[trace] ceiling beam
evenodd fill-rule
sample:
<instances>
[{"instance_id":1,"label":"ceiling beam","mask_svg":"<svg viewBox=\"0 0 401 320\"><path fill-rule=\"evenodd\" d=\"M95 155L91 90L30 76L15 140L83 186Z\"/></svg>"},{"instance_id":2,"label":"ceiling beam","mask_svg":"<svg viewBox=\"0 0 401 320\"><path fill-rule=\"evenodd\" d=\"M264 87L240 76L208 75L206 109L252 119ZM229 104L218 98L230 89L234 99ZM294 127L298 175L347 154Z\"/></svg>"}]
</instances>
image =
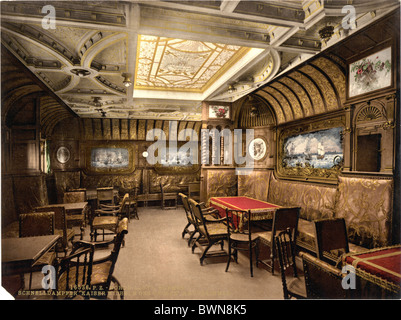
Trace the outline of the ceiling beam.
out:
<instances>
[{"instance_id":1,"label":"ceiling beam","mask_svg":"<svg viewBox=\"0 0 401 320\"><path fill-rule=\"evenodd\" d=\"M223 0L220 6L220 10L223 12L227 12L229 13L233 12L240 2L240 0Z\"/></svg>"}]
</instances>

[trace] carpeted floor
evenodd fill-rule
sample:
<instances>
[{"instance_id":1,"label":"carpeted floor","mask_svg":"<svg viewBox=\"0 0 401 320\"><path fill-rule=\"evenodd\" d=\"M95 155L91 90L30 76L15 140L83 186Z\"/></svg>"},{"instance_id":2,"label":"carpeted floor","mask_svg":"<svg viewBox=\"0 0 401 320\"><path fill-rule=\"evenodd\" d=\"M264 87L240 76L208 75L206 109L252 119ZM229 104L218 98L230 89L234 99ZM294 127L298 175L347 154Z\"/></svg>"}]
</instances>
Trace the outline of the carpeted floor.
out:
<instances>
[{"instance_id":1,"label":"carpeted floor","mask_svg":"<svg viewBox=\"0 0 401 320\"><path fill-rule=\"evenodd\" d=\"M283 299L282 283L279 269L273 275L261 266L257 269L254 263L254 277L250 276L249 258L239 253L238 264L231 262L228 272L225 272L227 257L221 257L207 258L201 267L199 259L202 252L197 248L193 254L187 243L187 237L183 240L181 235L186 222L185 212L182 207L175 210L162 210L158 208L147 208L139 207L139 220L131 219L125 241L125 246L121 248L114 274L124 288L126 300L249 300L272 300ZM40 288L43 275L38 272L33 277L33 288ZM111 246L107 249L101 250L95 254L95 258L110 253ZM89 230L86 230L84 240L89 240ZM25 276L26 287L28 287L29 274ZM217 250L221 246L216 246Z\"/></svg>"},{"instance_id":2,"label":"carpeted floor","mask_svg":"<svg viewBox=\"0 0 401 320\"><path fill-rule=\"evenodd\" d=\"M182 208L175 210L165 210L150 208L139 208L139 220L131 220L125 246L120 252L119 258L114 273L124 288L126 299L194 299L198 300L217 299L283 299L281 278L278 271L273 275L261 267L259 268L254 267L254 277L250 277L249 258L239 254L238 264L231 263L228 272L225 272L227 257L217 257L205 259L202 267L199 261L201 251L197 248L193 254L185 239L180 236L186 223L185 213Z\"/></svg>"}]
</instances>

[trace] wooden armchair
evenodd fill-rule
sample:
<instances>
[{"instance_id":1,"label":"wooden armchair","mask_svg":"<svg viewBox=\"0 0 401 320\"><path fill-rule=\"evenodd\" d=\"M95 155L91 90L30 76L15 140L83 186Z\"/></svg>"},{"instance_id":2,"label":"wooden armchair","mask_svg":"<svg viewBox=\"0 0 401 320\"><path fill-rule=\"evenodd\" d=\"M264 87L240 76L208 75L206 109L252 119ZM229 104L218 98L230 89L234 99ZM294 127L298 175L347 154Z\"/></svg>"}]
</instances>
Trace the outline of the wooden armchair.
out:
<instances>
[{"instance_id":1,"label":"wooden armchair","mask_svg":"<svg viewBox=\"0 0 401 320\"><path fill-rule=\"evenodd\" d=\"M162 208L163 210L168 209L177 209L177 193L166 193L162 184L161 182L160 184L161 194ZM166 206L166 202L168 201L172 201L174 202L174 206Z\"/></svg>"},{"instance_id":2,"label":"wooden armchair","mask_svg":"<svg viewBox=\"0 0 401 320\"><path fill-rule=\"evenodd\" d=\"M139 220L138 209L138 200L137 202L138 194L138 187L134 187L130 193L127 205L128 207L128 219L130 222L131 216L132 213L134 218Z\"/></svg>"},{"instance_id":3,"label":"wooden armchair","mask_svg":"<svg viewBox=\"0 0 401 320\"><path fill-rule=\"evenodd\" d=\"M102 230L103 238L103 242L105 239L105 235L113 235L117 233L118 222L125 214L124 210L128 210L130 210L127 206L129 199L129 195L127 192L119 205L99 204L99 209L95 210L95 216L92 220L90 224L91 232L91 241L97 241L98 230ZM110 233L106 233L105 230L112 232ZM128 211L128 216L130 212Z\"/></svg>"},{"instance_id":4,"label":"wooden armchair","mask_svg":"<svg viewBox=\"0 0 401 320\"><path fill-rule=\"evenodd\" d=\"M299 207L289 207L287 208L279 208L274 212L273 217L272 230L258 233L261 242L269 247L270 247L270 261L259 261L266 265L271 271L274 275L274 265L276 258L276 253L275 238L278 233L279 232L288 228L291 230L294 243L296 243L297 232L298 224L300 209Z\"/></svg>"},{"instance_id":5,"label":"wooden armchair","mask_svg":"<svg viewBox=\"0 0 401 320\"><path fill-rule=\"evenodd\" d=\"M190 246L196 234L199 233L192 211L191 207L189 203L189 197L182 193L179 193L179 195L182 199L183 206L185 211L187 220L188 222L184 229L182 233L182 238L184 238L185 234L189 234L188 245L189 246ZM203 203L199 203L200 208L202 213L207 220L216 220L218 216L218 210L215 209L210 207L206 207ZM188 229L192 226L193 226L193 230Z\"/></svg>"},{"instance_id":6,"label":"wooden armchair","mask_svg":"<svg viewBox=\"0 0 401 320\"><path fill-rule=\"evenodd\" d=\"M117 279L113 275L118 256L125 236L128 232L128 218L124 218L119 222L116 235L112 241L108 241L96 243L93 243L85 241L76 241L74 244L74 251L78 250L81 248L87 248L91 246L95 246L95 257L92 264L91 287L91 291L97 295L91 298L107 299L108 295L110 291L115 291L119 293L121 299L124 299L124 292L123 288ZM110 253L110 254L102 258L96 259L96 252L98 247L104 247L105 244L109 244L113 243L113 248Z\"/></svg>"},{"instance_id":7,"label":"wooden armchair","mask_svg":"<svg viewBox=\"0 0 401 320\"><path fill-rule=\"evenodd\" d=\"M197 231L199 232L199 235L194 242L192 246L192 253L194 253L195 248L198 247L202 252L200 260L200 264L203 265L203 262L206 257L215 256L227 256L227 252L224 251L224 240L227 240L228 233L227 232L227 228L224 223L226 218L215 219L211 220L207 219L203 213L200 204L193 200L189 198L189 202L194 219ZM208 252L213 245L220 243L221 250L209 253Z\"/></svg>"},{"instance_id":8,"label":"wooden armchair","mask_svg":"<svg viewBox=\"0 0 401 320\"><path fill-rule=\"evenodd\" d=\"M251 222L251 211L232 210L226 209L226 219L228 238L228 245L229 255L226 268L226 273L228 271L231 259L232 251L233 250L234 259L238 264L238 250L243 251L249 251L250 268L250 273L253 278L253 260L252 251L255 250L256 259L256 263L258 263L258 248L259 236L252 233Z\"/></svg>"},{"instance_id":9,"label":"wooden armchair","mask_svg":"<svg viewBox=\"0 0 401 320\"><path fill-rule=\"evenodd\" d=\"M196 232L196 228L194 219L191 210L188 199L188 197L182 193L177 194L181 197L186 216L187 220L187 223L182 232L182 237L183 239L187 233L189 236L188 242L188 246L189 246ZM188 229L192 226L193 230Z\"/></svg>"},{"instance_id":10,"label":"wooden armchair","mask_svg":"<svg viewBox=\"0 0 401 320\"><path fill-rule=\"evenodd\" d=\"M113 187L103 187L101 188L97 188L97 209L100 209L102 204L109 205L115 205L115 199Z\"/></svg>"},{"instance_id":11,"label":"wooden armchair","mask_svg":"<svg viewBox=\"0 0 401 320\"><path fill-rule=\"evenodd\" d=\"M73 299L80 295L85 299L89 299L91 294L92 270L93 261L95 246L89 243L86 248L79 248L79 250L74 250L67 256L57 262L56 269L56 279L57 299Z\"/></svg>"},{"instance_id":12,"label":"wooden armchair","mask_svg":"<svg viewBox=\"0 0 401 320\"><path fill-rule=\"evenodd\" d=\"M305 279L303 276L299 276L297 270L295 258L295 244L292 238L292 231L288 228L277 235L275 239L276 249L280 267L283 289L284 299L289 299L293 298L300 299L306 299L306 294ZM293 277L290 281L287 281L287 271L292 269Z\"/></svg>"},{"instance_id":13,"label":"wooden armchair","mask_svg":"<svg viewBox=\"0 0 401 320\"><path fill-rule=\"evenodd\" d=\"M79 226L81 231L81 240L83 237L84 230L86 225L87 215L91 208L87 207L85 211L78 213L71 214L66 212L66 216L67 228L71 228L73 226ZM86 202L87 200L86 194L86 190L78 189L80 190L73 191L69 191L64 193L64 203L73 203Z\"/></svg>"},{"instance_id":14,"label":"wooden armchair","mask_svg":"<svg viewBox=\"0 0 401 320\"><path fill-rule=\"evenodd\" d=\"M35 212L54 212L55 216L55 234L59 234L62 237L60 242L56 245L56 252L63 252L66 256L68 249L69 245L69 241L73 241L75 234L74 230L71 228L67 228L67 225L65 209L63 206L47 206L45 207L40 207L34 208Z\"/></svg>"},{"instance_id":15,"label":"wooden armchair","mask_svg":"<svg viewBox=\"0 0 401 320\"><path fill-rule=\"evenodd\" d=\"M55 212L32 212L34 213L19 214L19 237L28 237L50 235L54 235L55 227ZM44 265L53 265L56 258L56 254L54 250L46 253L31 266L31 269L29 283L29 289L31 289L32 279L32 273L35 272L40 271Z\"/></svg>"},{"instance_id":16,"label":"wooden armchair","mask_svg":"<svg viewBox=\"0 0 401 320\"><path fill-rule=\"evenodd\" d=\"M337 267L341 261L341 256L349 252L349 246L346 226L344 218L333 218L331 219L323 219L314 221L315 226L316 238L316 254L319 259L328 263Z\"/></svg>"},{"instance_id":17,"label":"wooden armchair","mask_svg":"<svg viewBox=\"0 0 401 320\"><path fill-rule=\"evenodd\" d=\"M303 261L307 298L310 299L347 299L349 290L345 290L342 286L342 281L343 277L341 270L305 252L301 252L300 255Z\"/></svg>"}]
</instances>

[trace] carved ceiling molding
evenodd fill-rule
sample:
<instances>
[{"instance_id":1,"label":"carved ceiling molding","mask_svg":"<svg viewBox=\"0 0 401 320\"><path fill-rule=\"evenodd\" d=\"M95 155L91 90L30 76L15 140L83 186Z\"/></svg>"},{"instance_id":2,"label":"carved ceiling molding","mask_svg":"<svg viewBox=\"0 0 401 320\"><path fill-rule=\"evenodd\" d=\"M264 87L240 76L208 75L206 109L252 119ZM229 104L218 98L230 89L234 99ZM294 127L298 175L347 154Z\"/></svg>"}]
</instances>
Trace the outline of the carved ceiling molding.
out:
<instances>
[{"instance_id":1,"label":"carved ceiling molding","mask_svg":"<svg viewBox=\"0 0 401 320\"><path fill-rule=\"evenodd\" d=\"M340 9L349 3L345 0L329 1L314 0L308 1L244 1L59 1L51 3L31 1L6 1L1 3L1 43L28 68L65 104L81 117L97 117L147 119L151 118L200 120L201 116L199 105L201 101L234 102L254 91L274 108L278 124L334 110L345 101L345 61L338 55L330 53L306 66L295 67L353 33L343 29L341 22L344 16ZM384 0L379 9L374 1L352 2L357 9L356 24L357 30L381 18L399 6L399 0ZM148 67L137 59L142 55L140 34L159 39L168 39L169 47L156 46L158 50L164 50L160 60L155 60L156 52L149 61L161 64L150 69L156 72L145 81L138 72ZM222 46L222 54L202 60L203 53L169 46L180 38L185 42L211 44L216 46L214 54ZM45 4L54 6L56 14L56 29L46 29L42 27L43 14L42 9ZM334 34L330 40L321 42L318 31L327 24L334 26ZM139 81L132 86L125 87L123 73L128 73ZM169 103L141 104L136 101L146 99L169 100ZM224 53L239 47L232 57L220 60ZM195 80L203 71L204 83L197 85ZM155 80L162 81L170 90L162 90ZM177 108L171 108L171 101L175 101ZM177 59L165 60L168 55Z\"/></svg>"}]
</instances>

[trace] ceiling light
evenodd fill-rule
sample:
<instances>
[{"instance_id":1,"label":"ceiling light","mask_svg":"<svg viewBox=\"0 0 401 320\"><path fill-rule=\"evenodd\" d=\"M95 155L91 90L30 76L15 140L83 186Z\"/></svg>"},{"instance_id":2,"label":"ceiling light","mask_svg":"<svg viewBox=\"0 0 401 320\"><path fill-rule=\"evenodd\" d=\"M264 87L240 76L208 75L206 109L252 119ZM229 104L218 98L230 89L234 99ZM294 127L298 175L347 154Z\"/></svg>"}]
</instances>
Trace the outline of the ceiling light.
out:
<instances>
[{"instance_id":1,"label":"ceiling light","mask_svg":"<svg viewBox=\"0 0 401 320\"><path fill-rule=\"evenodd\" d=\"M89 75L90 73L91 72L85 69L81 69L77 68L76 69L72 69L71 72L76 75L82 78L83 77L85 77Z\"/></svg>"},{"instance_id":2,"label":"ceiling light","mask_svg":"<svg viewBox=\"0 0 401 320\"><path fill-rule=\"evenodd\" d=\"M128 87L132 85L132 82L130 78L131 76L131 74L127 73L123 73L122 75L124 78L123 82L124 86L128 88Z\"/></svg>"}]
</instances>

